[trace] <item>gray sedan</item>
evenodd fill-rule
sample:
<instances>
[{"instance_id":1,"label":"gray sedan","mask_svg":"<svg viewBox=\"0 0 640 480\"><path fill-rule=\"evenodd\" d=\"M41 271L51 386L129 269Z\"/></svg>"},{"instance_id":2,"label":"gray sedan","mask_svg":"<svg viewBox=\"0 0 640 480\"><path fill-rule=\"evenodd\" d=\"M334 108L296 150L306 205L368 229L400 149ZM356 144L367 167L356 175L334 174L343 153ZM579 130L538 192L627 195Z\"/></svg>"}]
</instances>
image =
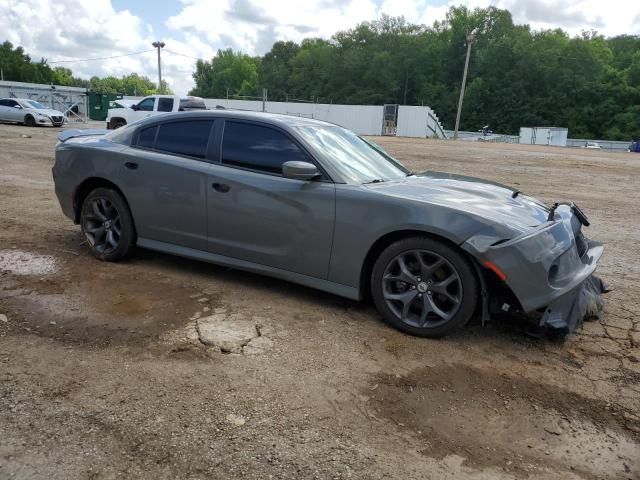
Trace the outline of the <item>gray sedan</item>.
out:
<instances>
[{"instance_id":1,"label":"gray sedan","mask_svg":"<svg viewBox=\"0 0 640 480\"><path fill-rule=\"evenodd\" d=\"M113 132L78 130L60 133L53 171L56 193L64 213L80 226L92 253L101 260L118 261L130 254L136 246L269 275L357 300L370 296L384 319L398 329L414 335L438 337L466 324L475 313L485 320L498 311L522 312L536 316L540 324L570 331L601 306L602 283L593 274L604 247L583 237L582 228L589 224L585 215L573 204L546 205L512 188L472 178L431 172L414 174L374 143L338 126L304 118L248 112L211 111L164 115L137 122Z\"/></svg>"}]
</instances>

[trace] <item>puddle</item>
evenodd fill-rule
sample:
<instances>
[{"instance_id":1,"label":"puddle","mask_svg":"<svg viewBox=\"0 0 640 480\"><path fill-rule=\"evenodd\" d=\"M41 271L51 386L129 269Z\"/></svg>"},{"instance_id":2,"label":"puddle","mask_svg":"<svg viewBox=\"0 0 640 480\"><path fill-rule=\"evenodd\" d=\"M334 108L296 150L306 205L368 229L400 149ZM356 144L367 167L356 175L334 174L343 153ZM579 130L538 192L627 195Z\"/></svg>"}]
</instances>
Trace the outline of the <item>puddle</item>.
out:
<instances>
[{"instance_id":1,"label":"puddle","mask_svg":"<svg viewBox=\"0 0 640 480\"><path fill-rule=\"evenodd\" d=\"M14 249L10 250L0 250L0 272L8 272L17 275L32 275L36 276L53 274L58 270L56 257L47 255L41 255Z\"/></svg>"}]
</instances>

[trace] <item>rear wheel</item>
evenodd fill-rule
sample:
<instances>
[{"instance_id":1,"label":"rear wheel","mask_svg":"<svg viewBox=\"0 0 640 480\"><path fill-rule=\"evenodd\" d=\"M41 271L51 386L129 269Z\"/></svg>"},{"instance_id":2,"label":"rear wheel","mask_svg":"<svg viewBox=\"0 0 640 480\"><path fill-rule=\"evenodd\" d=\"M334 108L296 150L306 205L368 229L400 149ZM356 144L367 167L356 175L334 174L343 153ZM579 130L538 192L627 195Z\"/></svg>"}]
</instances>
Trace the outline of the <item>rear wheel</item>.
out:
<instances>
[{"instance_id":1,"label":"rear wheel","mask_svg":"<svg viewBox=\"0 0 640 480\"><path fill-rule=\"evenodd\" d=\"M133 249L135 242L135 229L130 211L123 197L115 190L108 188L98 188L89 193L83 204L80 219L81 228L93 255L101 260L108 261L117 261L126 257Z\"/></svg>"},{"instance_id":2,"label":"rear wheel","mask_svg":"<svg viewBox=\"0 0 640 480\"><path fill-rule=\"evenodd\" d=\"M34 127L36 126L35 118L31 115L26 115L24 121L25 126Z\"/></svg>"},{"instance_id":3,"label":"rear wheel","mask_svg":"<svg viewBox=\"0 0 640 480\"><path fill-rule=\"evenodd\" d=\"M477 281L472 266L466 258L454 248L442 242L426 237L412 237L394 242L383 251L374 265L371 281L371 290L375 305L385 320L394 327L409 334L426 337L441 337L466 324L474 313L478 297Z\"/></svg>"}]
</instances>

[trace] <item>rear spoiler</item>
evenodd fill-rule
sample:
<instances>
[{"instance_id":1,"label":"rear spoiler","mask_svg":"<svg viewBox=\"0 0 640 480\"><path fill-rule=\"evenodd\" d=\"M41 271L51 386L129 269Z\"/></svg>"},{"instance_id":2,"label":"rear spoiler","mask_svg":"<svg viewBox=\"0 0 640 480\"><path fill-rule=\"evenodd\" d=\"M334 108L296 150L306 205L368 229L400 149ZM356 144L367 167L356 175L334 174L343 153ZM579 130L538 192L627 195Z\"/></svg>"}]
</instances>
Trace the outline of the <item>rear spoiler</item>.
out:
<instances>
[{"instance_id":1,"label":"rear spoiler","mask_svg":"<svg viewBox=\"0 0 640 480\"><path fill-rule=\"evenodd\" d=\"M74 129L70 130L65 130L60 133L57 137L59 141L64 142L69 139L78 137L89 136L95 136L104 135L111 132L109 130L95 129Z\"/></svg>"}]
</instances>

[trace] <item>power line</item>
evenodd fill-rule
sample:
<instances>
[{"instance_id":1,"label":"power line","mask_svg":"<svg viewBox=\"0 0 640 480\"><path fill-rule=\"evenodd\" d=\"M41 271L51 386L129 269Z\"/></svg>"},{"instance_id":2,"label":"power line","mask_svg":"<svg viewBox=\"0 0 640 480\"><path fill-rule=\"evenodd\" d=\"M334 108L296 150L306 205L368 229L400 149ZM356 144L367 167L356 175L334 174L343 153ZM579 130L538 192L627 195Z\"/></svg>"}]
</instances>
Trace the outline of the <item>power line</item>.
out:
<instances>
[{"instance_id":1,"label":"power line","mask_svg":"<svg viewBox=\"0 0 640 480\"><path fill-rule=\"evenodd\" d=\"M48 61L47 64L68 63L81 62L103 60L132 56L150 52L155 51L155 49L150 49L152 50L147 50L136 52L125 54L111 56L105 57L89 58L85 59L60 60L56 61Z\"/></svg>"},{"instance_id":2,"label":"power line","mask_svg":"<svg viewBox=\"0 0 640 480\"><path fill-rule=\"evenodd\" d=\"M202 58L196 57L189 55L181 53L166 49L163 50L168 53L189 58L197 60L203 60Z\"/></svg>"}]
</instances>

